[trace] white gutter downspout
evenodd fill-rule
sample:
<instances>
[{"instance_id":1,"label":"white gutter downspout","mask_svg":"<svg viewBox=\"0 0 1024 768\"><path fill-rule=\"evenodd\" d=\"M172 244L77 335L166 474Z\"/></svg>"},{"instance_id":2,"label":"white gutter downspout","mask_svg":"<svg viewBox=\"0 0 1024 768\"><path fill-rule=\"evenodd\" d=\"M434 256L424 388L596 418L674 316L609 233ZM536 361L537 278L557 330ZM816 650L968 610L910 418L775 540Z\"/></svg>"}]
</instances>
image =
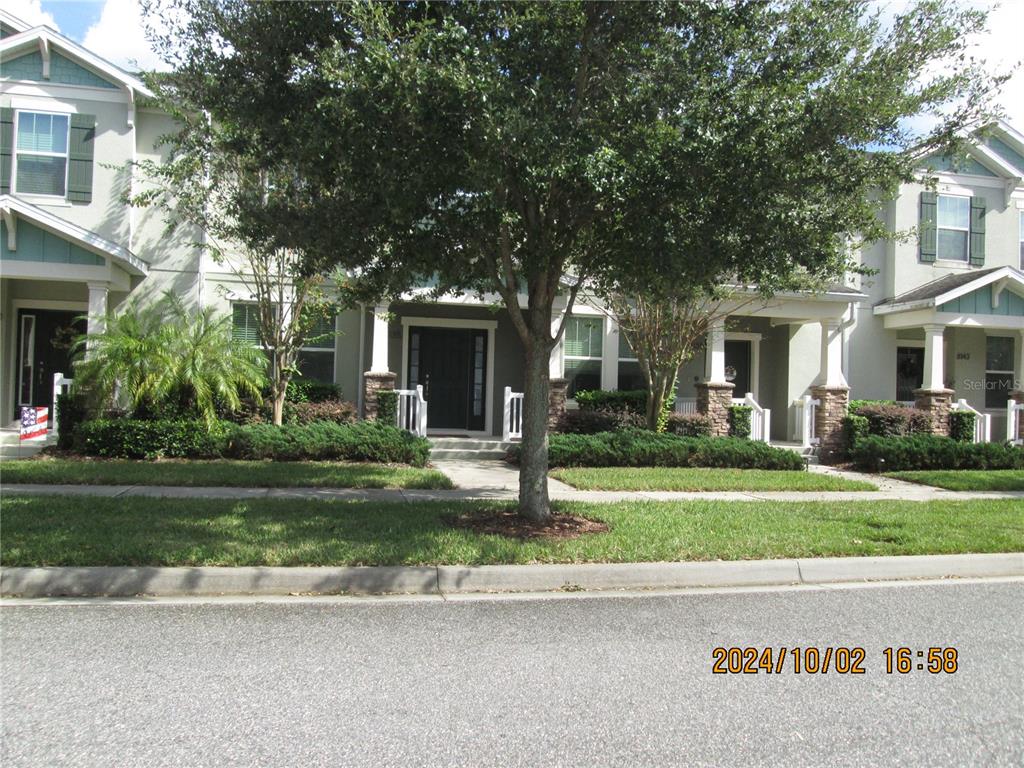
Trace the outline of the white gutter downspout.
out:
<instances>
[{"instance_id":1,"label":"white gutter downspout","mask_svg":"<svg viewBox=\"0 0 1024 768\"><path fill-rule=\"evenodd\" d=\"M365 305L361 304L359 306L360 319L359 334L359 344L357 377L357 411L362 417L363 411L364 388L362 379L364 370L366 311Z\"/></svg>"},{"instance_id":2,"label":"white gutter downspout","mask_svg":"<svg viewBox=\"0 0 1024 768\"><path fill-rule=\"evenodd\" d=\"M127 87L128 104L127 125L130 130L131 148L131 167L128 182L128 192L130 198L134 196L134 175L137 164L136 104L134 89ZM135 205L129 205L128 214L128 250L134 253L135 209Z\"/></svg>"}]
</instances>

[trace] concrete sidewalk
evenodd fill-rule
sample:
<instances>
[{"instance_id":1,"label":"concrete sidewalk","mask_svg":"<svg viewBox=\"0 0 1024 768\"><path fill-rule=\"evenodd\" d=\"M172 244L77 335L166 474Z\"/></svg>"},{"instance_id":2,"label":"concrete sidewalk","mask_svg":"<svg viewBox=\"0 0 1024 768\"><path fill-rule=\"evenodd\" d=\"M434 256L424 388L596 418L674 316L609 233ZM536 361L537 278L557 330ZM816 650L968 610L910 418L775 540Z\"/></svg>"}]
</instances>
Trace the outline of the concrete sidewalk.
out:
<instances>
[{"instance_id":1,"label":"concrete sidewalk","mask_svg":"<svg viewBox=\"0 0 1024 768\"><path fill-rule=\"evenodd\" d=\"M450 594L467 593L732 587L952 578L1024 578L1024 553L993 554L789 559L747 561L673 562L467 566L458 565L366 567L82 567L0 568L0 596L13 597L75 596L80 597L153 595L160 596L366 594Z\"/></svg>"},{"instance_id":2,"label":"concrete sidewalk","mask_svg":"<svg viewBox=\"0 0 1024 768\"><path fill-rule=\"evenodd\" d=\"M446 490L295 488L180 487L169 486L3 484L2 494L115 497L251 499L255 498L395 502L486 500L515 500L519 492L516 487L472 487ZM958 492L911 484L875 491L763 491L693 492L658 491L581 491L550 479L549 490L552 500L598 503L612 503L626 501L780 501L795 502L822 501L877 501L892 500L922 502L937 500L1008 499L1024 499L1024 492Z\"/></svg>"}]
</instances>

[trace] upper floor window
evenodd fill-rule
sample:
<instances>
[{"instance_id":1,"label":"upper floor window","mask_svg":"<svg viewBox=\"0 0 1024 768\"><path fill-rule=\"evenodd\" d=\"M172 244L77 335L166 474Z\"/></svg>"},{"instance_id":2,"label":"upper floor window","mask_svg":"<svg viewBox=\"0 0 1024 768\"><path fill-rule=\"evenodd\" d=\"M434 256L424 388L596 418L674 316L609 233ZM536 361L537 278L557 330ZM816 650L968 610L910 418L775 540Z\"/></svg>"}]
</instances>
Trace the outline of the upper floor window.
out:
<instances>
[{"instance_id":1,"label":"upper floor window","mask_svg":"<svg viewBox=\"0 0 1024 768\"><path fill-rule=\"evenodd\" d=\"M600 389L601 385L603 345L603 317L571 316L566 323L564 338L564 375L568 382L568 397L573 398L578 391Z\"/></svg>"},{"instance_id":2,"label":"upper floor window","mask_svg":"<svg viewBox=\"0 0 1024 768\"><path fill-rule=\"evenodd\" d=\"M335 321L333 316L316 316L310 325L297 357L297 366L302 376L309 379L329 383L334 382L335 352ZM259 327L259 308L256 303L246 302L234 302L232 306L233 338L256 346L261 346Z\"/></svg>"},{"instance_id":3,"label":"upper floor window","mask_svg":"<svg viewBox=\"0 0 1024 768\"><path fill-rule=\"evenodd\" d=\"M20 111L17 114L17 133L15 167L15 192L23 194L36 194L62 197L66 196L69 140L69 115Z\"/></svg>"},{"instance_id":4,"label":"upper floor window","mask_svg":"<svg viewBox=\"0 0 1024 768\"><path fill-rule=\"evenodd\" d=\"M969 197L939 195L937 209L937 258L958 261L967 261L969 252L971 206Z\"/></svg>"}]
</instances>

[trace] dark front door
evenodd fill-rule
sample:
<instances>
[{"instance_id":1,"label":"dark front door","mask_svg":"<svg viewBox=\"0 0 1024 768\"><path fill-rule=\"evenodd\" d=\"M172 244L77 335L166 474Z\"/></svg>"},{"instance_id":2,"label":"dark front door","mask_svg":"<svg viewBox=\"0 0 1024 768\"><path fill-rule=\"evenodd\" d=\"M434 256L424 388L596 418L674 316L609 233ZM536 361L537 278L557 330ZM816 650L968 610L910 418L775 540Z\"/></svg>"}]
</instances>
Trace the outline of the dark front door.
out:
<instances>
[{"instance_id":1,"label":"dark front door","mask_svg":"<svg viewBox=\"0 0 1024 768\"><path fill-rule=\"evenodd\" d=\"M409 354L408 367L410 388L422 384L428 405L428 428L439 429L479 430L485 429L487 334L486 330L412 326L409 330Z\"/></svg>"},{"instance_id":2,"label":"dark front door","mask_svg":"<svg viewBox=\"0 0 1024 768\"><path fill-rule=\"evenodd\" d=\"M747 392L751 392L751 342L746 340L725 341L725 353L726 379L734 384L733 393L733 398L744 398Z\"/></svg>"},{"instance_id":3,"label":"dark front door","mask_svg":"<svg viewBox=\"0 0 1024 768\"><path fill-rule=\"evenodd\" d=\"M17 352L15 419L20 416L20 406L39 406L52 407L53 387L53 374L59 372L71 378L71 358L75 339L85 331L85 322L78 312L24 308L19 310L17 320L18 345Z\"/></svg>"},{"instance_id":4,"label":"dark front door","mask_svg":"<svg viewBox=\"0 0 1024 768\"><path fill-rule=\"evenodd\" d=\"M897 347L897 384L896 401L909 401L914 400L914 390L920 388L923 382L924 360L924 347Z\"/></svg>"}]
</instances>

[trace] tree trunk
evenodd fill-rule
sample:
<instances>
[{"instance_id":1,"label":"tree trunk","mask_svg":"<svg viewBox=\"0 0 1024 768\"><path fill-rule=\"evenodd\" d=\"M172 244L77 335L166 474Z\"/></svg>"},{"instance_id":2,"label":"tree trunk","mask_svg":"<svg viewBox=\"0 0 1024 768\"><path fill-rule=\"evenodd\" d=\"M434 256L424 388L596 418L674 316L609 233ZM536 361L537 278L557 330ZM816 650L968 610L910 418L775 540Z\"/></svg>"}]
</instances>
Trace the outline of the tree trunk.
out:
<instances>
[{"instance_id":1,"label":"tree trunk","mask_svg":"<svg viewBox=\"0 0 1024 768\"><path fill-rule=\"evenodd\" d=\"M521 445L519 478L520 484L518 513L527 519L542 522L551 518L547 481L548 463L548 425L550 378L549 369L550 348L534 337L527 346L523 410L523 436Z\"/></svg>"},{"instance_id":2,"label":"tree trunk","mask_svg":"<svg viewBox=\"0 0 1024 768\"><path fill-rule=\"evenodd\" d=\"M272 410L272 423L276 426L281 426L283 422L283 409L286 397L287 386L283 386L279 391L275 390L273 393Z\"/></svg>"}]
</instances>

